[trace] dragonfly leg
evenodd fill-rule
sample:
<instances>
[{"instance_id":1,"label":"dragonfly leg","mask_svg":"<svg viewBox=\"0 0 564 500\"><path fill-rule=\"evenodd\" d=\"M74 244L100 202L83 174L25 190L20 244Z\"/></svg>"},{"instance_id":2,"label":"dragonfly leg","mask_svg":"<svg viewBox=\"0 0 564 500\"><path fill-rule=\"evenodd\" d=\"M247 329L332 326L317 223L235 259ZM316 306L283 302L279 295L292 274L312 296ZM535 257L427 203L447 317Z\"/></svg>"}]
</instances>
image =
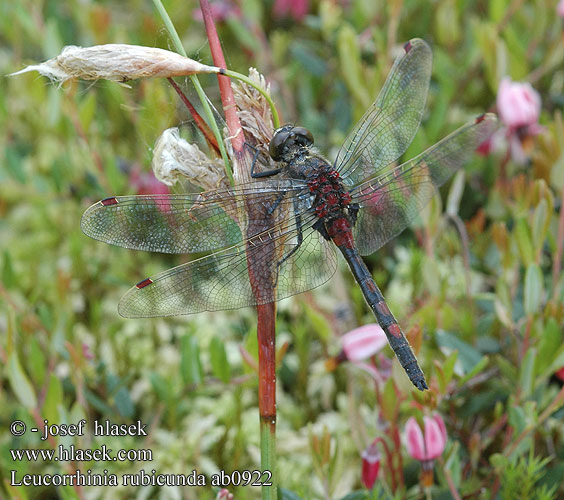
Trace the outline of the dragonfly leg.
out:
<instances>
[{"instance_id":1,"label":"dragonfly leg","mask_svg":"<svg viewBox=\"0 0 564 500\"><path fill-rule=\"evenodd\" d=\"M297 239L296 244L292 250L280 260L277 264L277 269L279 270L284 262L288 260L300 247L303 241L303 237L301 215L297 211L297 200L294 200L294 207L296 223Z\"/></svg>"},{"instance_id":2,"label":"dragonfly leg","mask_svg":"<svg viewBox=\"0 0 564 500\"><path fill-rule=\"evenodd\" d=\"M257 161L259 153L259 150L253 146L245 142L245 146L253 151L254 155L251 166L251 173L250 171L251 178L262 178L272 176L278 174L281 170L281 168L272 169L267 171L261 172L256 172L254 171Z\"/></svg>"}]
</instances>

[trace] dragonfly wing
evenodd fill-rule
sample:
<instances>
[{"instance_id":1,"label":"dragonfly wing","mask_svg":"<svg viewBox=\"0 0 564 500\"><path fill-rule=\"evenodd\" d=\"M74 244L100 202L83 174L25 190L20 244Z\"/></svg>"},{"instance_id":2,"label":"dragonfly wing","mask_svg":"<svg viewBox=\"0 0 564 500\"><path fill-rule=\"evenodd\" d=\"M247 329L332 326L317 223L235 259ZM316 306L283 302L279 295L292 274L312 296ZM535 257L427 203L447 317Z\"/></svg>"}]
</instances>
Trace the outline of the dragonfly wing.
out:
<instances>
[{"instance_id":1,"label":"dragonfly wing","mask_svg":"<svg viewBox=\"0 0 564 500\"><path fill-rule=\"evenodd\" d=\"M486 114L460 128L418 156L385 174L361 183L351 191L354 203L359 203L360 209L353 231L361 255L367 255L373 253L391 239L405 229L436 192L436 188L441 185L461 166L470 159L475 149L497 129L497 117L492 114Z\"/></svg>"},{"instance_id":2,"label":"dragonfly wing","mask_svg":"<svg viewBox=\"0 0 564 500\"><path fill-rule=\"evenodd\" d=\"M384 85L377 99L356 125L345 141L335 161L335 167L347 184L353 185L378 173L400 157L411 143L420 123L423 113L431 75L432 55L430 47L422 39L413 39L404 46L405 53L396 60Z\"/></svg>"},{"instance_id":3,"label":"dragonfly wing","mask_svg":"<svg viewBox=\"0 0 564 500\"><path fill-rule=\"evenodd\" d=\"M93 205L84 212L81 222L83 233L93 238L108 243L132 249L175 254L209 251L233 246L245 239L241 229L251 222L242 207L248 202L266 211L276 203L274 210L281 214L291 203L292 194L303 189L303 185L291 184L286 181L272 181L268 183L257 182L232 189L174 195L122 196L108 198Z\"/></svg>"},{"instance_id":4,"label":"dragonfly wing","mask_svg":"<svg viewBox=\"0 0 564 500\"><path fill-rule=\"evenodd\" d=\"M297 244L297 232L294 227L279 237L269 239L264 237L251 239L245 244L223 250L179 266L142 281L128 291L120 301L119 312L123 317L152 317L178 315L237 308L276 301L321 285L331 277L336 268L335 251L318 232L309 227L305 232L302 243L296 251L292 252ZM251 272L255 277L253 285L249 277L248 261L252 261Z\"/></svg>"}]
</instances>

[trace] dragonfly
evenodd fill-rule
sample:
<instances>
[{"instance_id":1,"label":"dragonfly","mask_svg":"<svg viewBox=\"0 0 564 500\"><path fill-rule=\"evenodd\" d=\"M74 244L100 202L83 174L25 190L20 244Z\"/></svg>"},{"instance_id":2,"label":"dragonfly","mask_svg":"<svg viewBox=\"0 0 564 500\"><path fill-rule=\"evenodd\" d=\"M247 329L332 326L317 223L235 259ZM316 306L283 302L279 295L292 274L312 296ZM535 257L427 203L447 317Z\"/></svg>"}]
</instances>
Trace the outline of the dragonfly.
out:
<instances>
[{"instance_id":1,"label":"dragonfly","mask_svg":"<svg viewBox=\"0 0 564 500\"><path fill-rule=\"evenodd\" d=\"M208 254L140 281L123 296L117 309L122 316L131 318L179 315L244 307L274 302L321 285L330 279L337 267L337 250L341 253L403 368L414 386L420 390L429 389L425 377L407 340L361 256L371 254L404 230L456 170L470 160L475 149L493 133L497 126L495 114L485 114L461 127L416 157L403 163L397 162L412 141L422 119L431 74L432 54L429 45L419 38L405 44L376 100L351 131L332 164L315 149L313 135L304 127L285 125L274 132L268 150L273 163L267 167L253 160L249 182L231 187L196 193L159 195L114 196L99 201L86 210L81 221L82 232L94 239L131 249L174 254Z\"/></svg>"}]
</instances>

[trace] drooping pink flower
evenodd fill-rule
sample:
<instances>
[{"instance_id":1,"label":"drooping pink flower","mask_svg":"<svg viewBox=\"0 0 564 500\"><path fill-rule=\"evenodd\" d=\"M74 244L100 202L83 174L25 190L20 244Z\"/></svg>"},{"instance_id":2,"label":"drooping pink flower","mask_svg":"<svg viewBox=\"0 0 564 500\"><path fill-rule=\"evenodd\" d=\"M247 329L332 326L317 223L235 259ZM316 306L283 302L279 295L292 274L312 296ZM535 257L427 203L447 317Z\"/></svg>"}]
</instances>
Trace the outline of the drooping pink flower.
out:
<instances>
[{"instance_id":1,"label":"drooping pink flower","mask_svg":"<svg viewBox=\"0 0 564 500\"><path fill-rule=\"evenodd\" d=\"M480 146L480 152L486 153L492 150L499 150L508 149L513 161L518 164L525 164L529 158L533 143L532 138L543 131L543 127L538 124L541 108L541 99L537 91L528 83L512 82L510 78L504 77L500 84L496 101L499 114L504 126L491 136L489 143Z\"/></svg>"},{"instance_id":2,"label":"drooping pink flower","mask_svg":"<svg viewBox=\"0 0 564 500\"><path fill-rule=\"evenodd\" d=\"M415 418L411 417L407 422L405 428L405 442L409 455L420 461L422 466L420 479L422 487L427 488L433 484L433 466L434 460L442 454L446 445L447 439L446 427L442 418L438 413L431 417L424 417L424 433L421 429Z\"/></svg>"},{"instance_id":3,"label":"drooping pink flower","mask_svg":"<svg viewBox=\"0 0 564 500\"><path fill-rule=\"evenodd\" d=\"M382 328L377 324L373 323L356 328L343 335L342 340L343 351L347 360L353 362L364 360L372 356L382 349L387 343L387 338Z\"/></svg>"},{"instance_id":4,"label":"drooping pink flower","mask_svg":"<svg viewBox=\"0 0 564 500\"><path fill-rule=\"evenodd\" d=\"M528 83L512 82L509 77L504 77L501 82L498 91L496 103L499 114L502 121L505 125L511 129L534 125L538 124L541 107L541 101L540 96L536 90Z\"/></svg>"},{"instance_id":5,"label":"drooping pink flower","mask_svg":"<svg viewBox=\"0 0 564 500\"><path fill-rule=\"evenodd\" d=\"M424 433L421 429L415 418L411 417L407 422L405 428L405 439L407 450L410 456L422 462L436 459L443 453L447 439L446 429L441 415L436 414L432 417L424 416Z\"/></svg>"},{"instance_id":6,"label":"drooping pink flower","mask_svg":"<svg viewBox=\"0 0 564 500\"><path fill-rule=\"evenodd\" d=\"M363 485L370 490L373 486L378 476L381 460L381 456L376 444L378 440L376 440L366 448L362 453L362 467L361 480Z\"/></svg>"},{"instance_id":7,"label":"drooping pink flower","mask_svg":"<svg viewBox=\"0 0 564 500\"><path fill-rule=\"evenodd\" d=\"M302 21L307 13L309 5L309 0L275 0L273 8L273 13L275 17L283 17L289 14L292 17L297 21Z\"/></svg>"},{"instance_id":8,"label":"drooping pink flower","mask_svg":"<svg viewBox=\"0 0 564 500\"><path fill-rule=\"evenodd\" d=\"M557 13L560 17L564 19L564 0L560 0L560 1L557 6Z\"/></svg>"}]
</instances>

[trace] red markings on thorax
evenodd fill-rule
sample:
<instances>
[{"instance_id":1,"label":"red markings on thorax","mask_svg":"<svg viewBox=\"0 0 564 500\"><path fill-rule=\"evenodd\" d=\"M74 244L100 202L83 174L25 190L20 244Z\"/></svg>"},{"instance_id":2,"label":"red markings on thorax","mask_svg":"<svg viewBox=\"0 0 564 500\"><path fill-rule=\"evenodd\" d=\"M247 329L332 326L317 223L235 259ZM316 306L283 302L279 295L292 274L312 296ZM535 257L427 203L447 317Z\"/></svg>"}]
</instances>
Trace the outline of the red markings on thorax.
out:
<instances>
[{"instance_id":1,"label":"red markings on thorax","mask_svg":"<svg viewBox=\"0 0 564 500\"><path fill-rule=\"evenodd\" d=\"M342 216L344 208L351 203L351 197L344 187L338 172L331 167L327 166L311 176L308 180L308 187L311 193L316 195L314 204L316 215L320 218L335 218Z\"/></svg>"}]
</instances>

